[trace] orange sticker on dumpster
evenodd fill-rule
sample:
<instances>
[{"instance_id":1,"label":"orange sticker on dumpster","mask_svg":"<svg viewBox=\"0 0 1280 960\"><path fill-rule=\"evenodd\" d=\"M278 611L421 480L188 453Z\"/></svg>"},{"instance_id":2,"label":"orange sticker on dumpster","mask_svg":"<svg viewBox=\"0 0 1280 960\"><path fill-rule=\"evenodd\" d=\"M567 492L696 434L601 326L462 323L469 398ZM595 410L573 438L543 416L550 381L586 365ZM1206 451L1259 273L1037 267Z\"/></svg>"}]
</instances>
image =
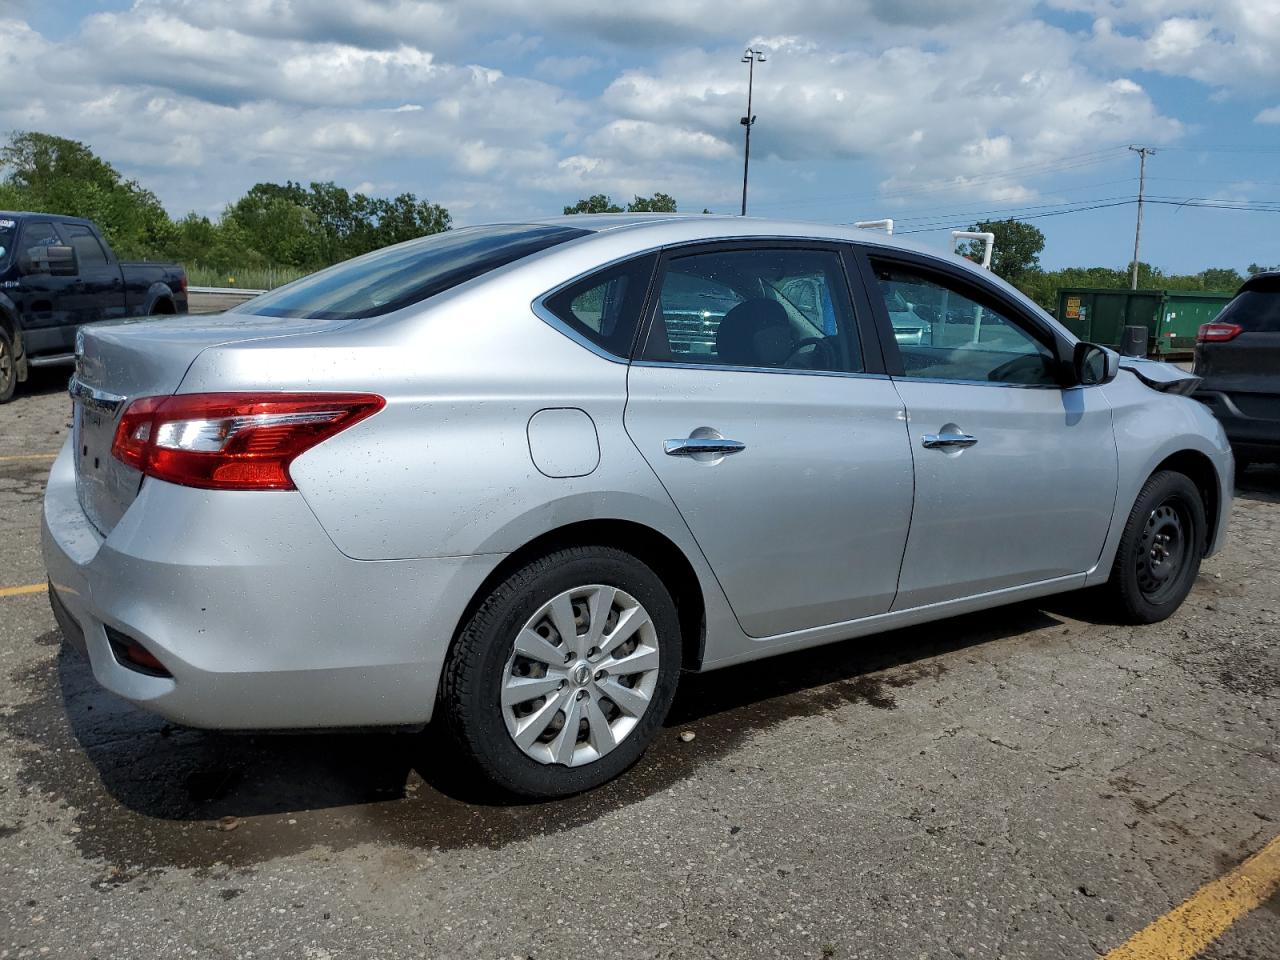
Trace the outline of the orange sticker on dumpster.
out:
<instances>
[{"instance_id":1,"label":"orange sticker on dumpster","mask_svg":"<svg viewBox=\"0 0 1280 960\"><path fill-rule=\"evenodd\" d=\"M1070 319L1078 319L1080 315L1080 311L1081 301L1079 297L1068 297L1066 301L1065 314L1065 318Z\"/></svg>"}]
</instances>

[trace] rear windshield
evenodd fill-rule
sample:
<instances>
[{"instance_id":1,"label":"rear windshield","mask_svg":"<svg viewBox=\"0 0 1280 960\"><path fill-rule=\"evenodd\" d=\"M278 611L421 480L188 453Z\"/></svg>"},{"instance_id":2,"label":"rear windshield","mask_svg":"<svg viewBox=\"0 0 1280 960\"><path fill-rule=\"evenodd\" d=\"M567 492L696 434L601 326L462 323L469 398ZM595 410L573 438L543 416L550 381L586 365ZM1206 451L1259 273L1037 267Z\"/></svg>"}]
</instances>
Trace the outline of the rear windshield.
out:
<instances>
[{"instance_id":1,"label":"rear windshield","mask_svg":"<svg viewBox=\"0 0 1280 960\"><path fill-rule=\"evenodd\" d=\"M521 224L504 224L462 228L420 238L343 262L234 307L235 311L271 317L345 320L381 315L421 301L505 265L558 244L586 235L591 231L568 227Z\"/></svg>"},{"instance_id":2,"label":"rear windshield","mask_svg":"<svg viewBox=\"0 0 1280 960\"><path fill-rule=\"evenodd\" d=\"M1215 322L1232 323L1237 324L1246 332L1280 332L1280 282L1264 286L1260 289L1248 289L1238 294L1218 316Z\"/></svg>"}]
</instances>

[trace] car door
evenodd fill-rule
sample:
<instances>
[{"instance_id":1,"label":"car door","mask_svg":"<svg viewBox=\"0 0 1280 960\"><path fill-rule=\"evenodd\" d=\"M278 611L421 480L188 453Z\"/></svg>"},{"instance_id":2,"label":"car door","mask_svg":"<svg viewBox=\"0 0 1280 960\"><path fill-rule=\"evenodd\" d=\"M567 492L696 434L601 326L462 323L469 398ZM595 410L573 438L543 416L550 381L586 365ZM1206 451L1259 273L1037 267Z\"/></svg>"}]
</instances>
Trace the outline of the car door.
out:
<instances>
[{"instance_id":1,"label":"car door","mask_svg":"<svg viewBox=\"0 0 1280 960\"><path fill-rule=\"evenodd\" d=\"M1118 464L1110 407L1101 387L1061 386L1060 346L1050 325L988 283L933 258L872 252L859 261L882 330L892 330L892 313L906 307L929 323L929 331L919 342L884 336L886 363L905 406L915 466L915 503L894 610L901 610L1084 573L1096 565L1111 521L1117 490Z\"/></svg>"},{"instance_id":2,"label":"car door","mask_svg":"<svg viewBox=\"0 0 1280 960\"><path fill-rule=\"evenodd\" d=\"M662 258L637 352L629 370L626 431L668 491L715 573L745 633L765 637L887 612L892 601L910 518L912 494L911 456L902 418L902 404L885 374L867 310L854 311L846 274L847 254L831 244L735 243L669 250Z\"/></svg>"},{"instance_id":3,"label":"car door","mask_svg":"<svg viewBox=\"0 0 1280 960\"><path fill-rule=\"evenodd\" d=\"M17 302L23 325L26 350L29 355L69 353L71 349L65 341L64 332L68 325L73 323L73 313L68 304L68 296L74 292L76 277L30 271L23 274L16 292L10 296ZM41 248L60 245L64 242L51 219L33 219L24 221L15 256L30 255Z\"/></svg>"},{"instance_id":4,"label":"car door","mask_svg":"<svg viewBox=\"0 0 1280 960\"><path fill-rule=\"evenodd\" d=\"M58 227L65 239L76 251L79 270L78 282L72 295L75 325L125 317L125 295L123 279L119 266L110 259L103 245L89 226L80 223L62 222Z\"/></svg>"}]
</instances>

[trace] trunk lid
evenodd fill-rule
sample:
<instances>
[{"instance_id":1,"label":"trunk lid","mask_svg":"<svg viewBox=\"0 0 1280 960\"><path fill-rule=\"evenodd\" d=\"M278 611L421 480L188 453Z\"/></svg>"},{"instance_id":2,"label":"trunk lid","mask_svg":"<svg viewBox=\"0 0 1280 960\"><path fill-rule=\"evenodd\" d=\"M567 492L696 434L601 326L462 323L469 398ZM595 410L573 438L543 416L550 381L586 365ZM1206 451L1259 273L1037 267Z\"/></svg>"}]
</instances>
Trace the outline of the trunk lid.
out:
<instances>
[{"instance_id":1,"label":"trunk lid","mask_svg":"<svg viewBox=\"0 0 1280 960\"><path fill-rule=\"evenodd\" d=\"M73 403L72 425L78 498L87 516L103 536L109 533L139 493L143 474L112 457L111 446L121 414L131 401L141 397L174 394L198 354L210 347L242 341L322 332L345 326L348 322L267 318L244 314L224 314L192 320L150 319L84 327L77 334L75 371L70 388Z\"/></svg>"}]
</instances>

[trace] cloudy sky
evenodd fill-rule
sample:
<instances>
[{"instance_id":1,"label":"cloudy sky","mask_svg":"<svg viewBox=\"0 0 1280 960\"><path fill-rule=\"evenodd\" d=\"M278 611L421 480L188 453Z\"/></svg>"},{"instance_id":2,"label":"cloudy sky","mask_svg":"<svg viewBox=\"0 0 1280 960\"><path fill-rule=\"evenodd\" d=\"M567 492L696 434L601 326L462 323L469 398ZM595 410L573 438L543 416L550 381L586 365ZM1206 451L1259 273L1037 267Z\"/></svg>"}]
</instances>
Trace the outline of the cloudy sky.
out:
<instances>
[{"instance_id":1,"label":"cloudy sky","mask_svg":"<svg viewBox=\"0 0 1280 960\"><path fill-rule=\"evenodd\" d=\"M0 129L40 130L79 139L157 192L174 215L193 210L214 215L256 181L329 179L376 195L410 191L448 206L457 223L546 214L595 191L623 199L660 190L678 197L682 209L735 212L739 202L747 43L767 51L756 73L750 207L753 213L840 222L889 216L942 247L949 229L983 216L1032 216L1048 237L1045 264L1126 264L1131 254L1137 162L1127 143L1157 147L1150 162L1143 256L1170 271L1280 261L1280 211L1280 179L1280 0L1002 0L988 5L967 0L646 0L642 3L593 0L100 0L0 0Z\"/></svg>"}]
</instances>

